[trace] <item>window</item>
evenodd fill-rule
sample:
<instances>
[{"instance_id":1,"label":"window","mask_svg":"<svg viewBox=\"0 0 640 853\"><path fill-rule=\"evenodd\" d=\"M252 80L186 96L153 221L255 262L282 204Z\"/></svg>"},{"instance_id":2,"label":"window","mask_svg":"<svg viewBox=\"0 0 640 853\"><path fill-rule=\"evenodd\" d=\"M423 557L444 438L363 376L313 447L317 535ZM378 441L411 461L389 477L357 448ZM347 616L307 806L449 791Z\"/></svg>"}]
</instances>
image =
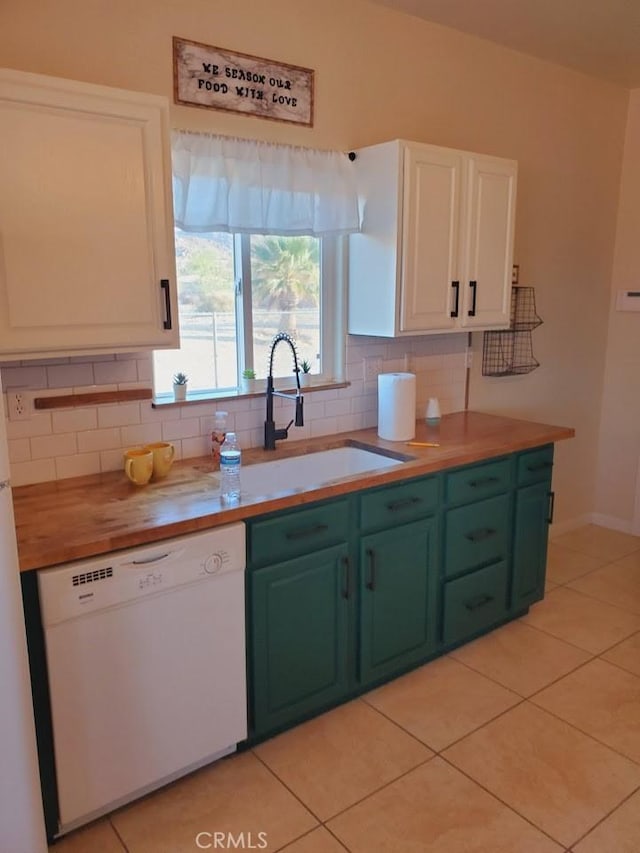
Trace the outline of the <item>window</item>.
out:
<instances>
[{"instance_id":1,"label":"window","mask_svg":"<svg viewBox=\"0 0 640 853\"><path fill-rule=\"evenodd\" d=\"M343 237L286 236L255 234L232 234L223 232L193 233L175 229L181 349L154 352L155 392L158 397L171 392L173 375L180 370L188 375L190 394L203 395L236 391L244 369L254 369L257 378L266 378L271 341L277 332L286 330L296 342L299 362L308 360L313 375L327 382L341 380L343 371L344 331L342 302L342 273ZM274 376L293 376L293 367L290 350L279 346L274 362Z\"/></svg>"},{"instance_id":2,"label":"window","mask_svg":"<svg viewBox=\"0 0 640 853\"><path fill-rule=\"evenodd\" d=\"M344 153L324 151L180 131L172 132L173 187L176 240L181 350L154 353L155 394L169 394L174 373L181 372L188 375L190 394L198 396L235 391L244 370L251 369L259 379L267 376L270 344L276 332L287 331L296 342L299 360L310 362L312 373L326 381L341 381L344 367L344 236L359 230L359 206L354 174ZM273 376L293 376L293 364L286 348L277 348Z\"/></svg>"}]
</instances>

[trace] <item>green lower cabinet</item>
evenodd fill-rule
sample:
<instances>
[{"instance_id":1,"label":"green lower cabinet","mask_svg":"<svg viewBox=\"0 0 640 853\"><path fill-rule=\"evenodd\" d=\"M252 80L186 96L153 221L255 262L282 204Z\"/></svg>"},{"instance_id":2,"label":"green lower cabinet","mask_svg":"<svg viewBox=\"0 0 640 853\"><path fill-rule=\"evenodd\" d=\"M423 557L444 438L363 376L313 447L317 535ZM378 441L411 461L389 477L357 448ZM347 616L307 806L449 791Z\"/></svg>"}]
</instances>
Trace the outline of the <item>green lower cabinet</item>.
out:
<instances>
[{"instance_id":1,"label":"green lower cabinet","mask_svg":"<svg viewBox=\"0 0 640 853\"><path fill-rule=\"evenodd\" d=\"M360 547L360 664L359 673L361 686L384 678L427 657L434 648L436 639L436 595L437 573L435 543L435 523L433 519L425 519L362 537Z\"/></svg>"},{"instance_id":2,"label":"green lower cabinet","mask_svg":"<svg viewBox=\"0 0 640 853\"><path fill-rule=\"evenodd\" d=\"M523 609L543 598L544 592L550 505L551 495L549 480L530 486L518 489L516 493L515 516L513 547L513 570L511 608L515 610Z\"/></svg>"},{"instance_id":3,"label":"green lower cabinet","mask_svg":"<svg viewBox=\"0 0 640 853\"><path fill-rule=\"evenodd\" d=\"M512 618L543 597L550 507L553 447L549 445L495 460L331 500L251 520L248 526L248 662L251 740L261 739L348 699Z\"/></svg>"},{"instance_id":4,"label":"green lower cabinet","mask_svg":"<svg viewBox=\"0 0 640 853\"><path fill-rule=\"evenodd\" d=\"M460 643L493 626L506 617L507 607L508 565L506 561L500 561L457 579L445 582L443 592L443 644L447 646Z\"/></svg>"},{"instance_id":5,"label":"green lower cabinet","mask_svg":"<svg viewBox=\"0 0 640 853\"><path fill-rule=\"evenodd\" d=\"M346 544L253 571L250 580L251 590L252 648L250 672L253 697L254 727L256 735L282 727L342 698L348 691L349 608L352 582Z\"/></svg>"}]
</instances>

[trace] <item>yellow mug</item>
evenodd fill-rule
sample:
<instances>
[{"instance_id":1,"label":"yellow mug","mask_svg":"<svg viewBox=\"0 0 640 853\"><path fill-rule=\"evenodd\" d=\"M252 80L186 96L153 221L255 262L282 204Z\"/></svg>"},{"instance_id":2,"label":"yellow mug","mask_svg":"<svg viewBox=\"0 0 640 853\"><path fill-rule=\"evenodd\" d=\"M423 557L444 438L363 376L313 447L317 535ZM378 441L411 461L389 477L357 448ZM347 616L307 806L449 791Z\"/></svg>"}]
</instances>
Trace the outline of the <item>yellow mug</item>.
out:
<instances>
[{"instance_id":1,"label":"yellow mug","mask_svg":"<svg viewBox=\"0 0 640 853\"><path fill-rule=\"evenodd\" d=\"M133 484L138 485L143 485L148 483L151 478L153 471L153 462L154 458L152 450L147 449L132 449L126 451L124 455L124 468L126 475Z\"/></svg>"},{"instance_id":2,"label":"yellow mug","mask_svg":"<svg viewBox=\"0 0 640 853\"><path fill-rule=\"evenodd\" d=\"M155 442L145 446L144 450L151 451L153 455L153 479L159 479L167 476L174 460L175 450L174 446L168 442Z\"/></svg>"}]
</instances>

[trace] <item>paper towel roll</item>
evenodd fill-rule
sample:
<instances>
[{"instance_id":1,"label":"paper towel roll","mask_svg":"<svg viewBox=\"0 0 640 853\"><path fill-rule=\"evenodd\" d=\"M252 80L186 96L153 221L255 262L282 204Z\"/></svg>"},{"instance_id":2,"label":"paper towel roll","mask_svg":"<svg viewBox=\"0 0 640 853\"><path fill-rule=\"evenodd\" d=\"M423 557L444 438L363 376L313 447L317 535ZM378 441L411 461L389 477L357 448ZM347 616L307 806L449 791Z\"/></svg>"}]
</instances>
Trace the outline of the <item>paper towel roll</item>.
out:
<instances>
[{"instance_id":1,"label":"paper towel roll","mask_svg":"<svg viewBox=\"0 0 640 853\"><path fill-rule=\"evenodd\" d=\"M416 404L416 376L411 373L387 373L378 375L378 436L383 439L394 441L412 440L415 436Z\"/></svg>"}]
</instances>

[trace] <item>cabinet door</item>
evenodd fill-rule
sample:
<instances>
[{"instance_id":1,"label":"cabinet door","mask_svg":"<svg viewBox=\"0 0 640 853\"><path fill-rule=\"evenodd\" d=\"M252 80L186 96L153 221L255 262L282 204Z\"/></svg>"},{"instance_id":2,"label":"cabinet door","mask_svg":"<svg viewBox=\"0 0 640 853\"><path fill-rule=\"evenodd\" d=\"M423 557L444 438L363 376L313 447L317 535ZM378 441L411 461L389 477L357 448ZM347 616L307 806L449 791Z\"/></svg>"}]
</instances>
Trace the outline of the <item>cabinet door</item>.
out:
<instances>
[{"instance_id":1,"label":"cabinet door","mask_svg":"<svg viewBox=\"0 0 640 853\"><path fill-rule=\"evenodd\" d=\"M403 268L400 313L400 330L406 332L455 328L460 311L460 275L459 266L460 230L460 211L463 171L463 155L458 151L427 146L407 146L405 150L404 173L404 195L402 245Z\"/></svg>"},{"instance_id":2,"label":"cabinet door","mask_svg":"<svg viewBox=\"0 0 640 853\"><path fill-rule=\"evenodd\" d=\"M511 287L516 190L517 162L474 155L468 161L467 193L466 256L461 316L461 325L468 328L508 328L510 321Z\"/></svg>"},{"instance_id":3,"label":"cabinet door","mask_svg":"<svg viewBox=\"0 0 640 853\"><path fill-rule=\"evenodd\" d=\"M255 734L261 735L308 715L342 698L348 690L348 631L349 609L352 586L347 557L347 545L341 545L249 573L251 620L252 627L250 668Z\"/></svg>"},{"instance_id":4,"label":"cabinet door","mask_svg":"<svg viewBox=\"0 0 640 853\"><path fill-rule=\"evenodd\" d=\"M3 151L0 168L0 354L5 358L178 345L177 318L172 317L173 330L168 326L171 299L176 307L168 120L168 105L163 98L5 70L0 76L0 135Z\"/></svg>"},{"instance_id":5,"label":"cabinet door","mask_svg":"<svg viewBox=\"0 0 640 853\"><path fill-rule=\"evenodd\" d=\"M437 571L435 560L435 523L432 518L419 521L363 537L360 550L360 585L361 607L360 634L360 680L364 684L387 676L427 657L435 644L435 626Z\"/></svg>"},{"instance_id":6,"label":"cabinet door","mask_svg":"<svg viewBox=\"0 0 640 853\"><path fill-rule=\"evenodd\" d=\"M512 609L519 610L543 598L545 578L549 518L550 480L517 490L516 499L513 558Z\"/></svg>"}]
</instances>

